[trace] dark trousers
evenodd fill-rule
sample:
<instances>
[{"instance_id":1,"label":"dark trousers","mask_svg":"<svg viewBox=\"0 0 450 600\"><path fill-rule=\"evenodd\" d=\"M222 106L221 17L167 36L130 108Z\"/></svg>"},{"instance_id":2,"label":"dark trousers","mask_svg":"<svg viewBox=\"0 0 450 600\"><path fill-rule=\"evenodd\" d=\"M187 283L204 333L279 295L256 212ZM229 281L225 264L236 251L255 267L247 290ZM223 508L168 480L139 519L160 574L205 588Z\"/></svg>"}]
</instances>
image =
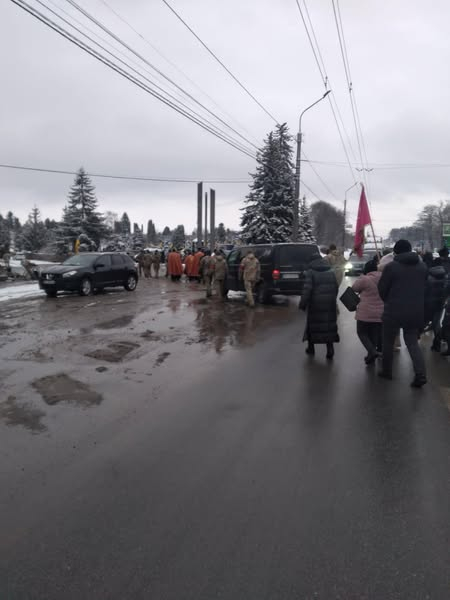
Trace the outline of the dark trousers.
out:
<instances>
[{"instance_id":1,"label":"dark trousers","mask_svg":"<svg viewBox=\"0 0 450 600\"><path fill-rule=\"evenodd\" d=\"M426 369L423 355L418 343L419 331L419 327L415 328L403 328L403 336L405 344L407 348L413 364L413 368L416 376L426 376ZM382 329L383 345L382 368L383 372L390 376L392 375L393 353L395 338L398 333L399 327L397 323L389 321L383 321Z\"/></svg>"},{"instance_id":2,"label":"dark trousers","mask_svg":"<svg viewBox=\"0 0 450 600\"><path fill-rule=\"evenodd\" d=\"M382 327L381 323L372 322L368 322L357 320L357 334L361 342L367 351L370 357L374 356L379 348L381 347L381 335Z\"/></svg>"},{"instance_id":3,"label":"dark trousers","mask_svg":"<svg viewBox=\"0 0 450 600\"><path fill-rule=\"evenodd\" d=\"M434 333L435 342L439 342L440 341L441 333L441 322L443 311L443 309L439 309L439 310L434 312L431 320L433 333Z\"/></svg>"}]
</instances>

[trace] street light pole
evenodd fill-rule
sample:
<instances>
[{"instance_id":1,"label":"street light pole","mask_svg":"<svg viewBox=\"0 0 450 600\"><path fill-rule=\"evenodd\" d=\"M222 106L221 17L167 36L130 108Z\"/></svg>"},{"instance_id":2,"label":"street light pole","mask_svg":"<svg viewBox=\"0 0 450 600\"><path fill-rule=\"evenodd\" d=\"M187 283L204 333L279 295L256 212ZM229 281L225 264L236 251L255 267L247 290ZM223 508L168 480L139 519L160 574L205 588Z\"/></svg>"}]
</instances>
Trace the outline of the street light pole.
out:
<instances>
[{"instance_id":1,"label":"street light pole","mask_svg":"<svg viewBox=\"0 0 450 600\"><path fill-rule=\"evenodd\" d=\"M344 215L343 231L342 246L344 250L345 248L345 242L346 226L347 206L347 193L354 187L358 185L358 182L355 182L353 185L348 188L345 192L344 206L343 217Z\"/></svg>"},{"instance_id":2,"label":"street light pole","mask_svg":"<svg viewBox=\"0 0 450 600\"><path fill-rule=\"evenodd\" d=\"M323 96L305 109L304 109L299 118L299 128L297 136L297 149L296 160L295 183L295 188L294 192L295 194L294 209L292 235L292 242L298 242L299 216L300 190L301 153L302 136L301 125L302 118L305 112L306 112L324 99L332 91L328 89Z\"/></svg>"}]
</instances>

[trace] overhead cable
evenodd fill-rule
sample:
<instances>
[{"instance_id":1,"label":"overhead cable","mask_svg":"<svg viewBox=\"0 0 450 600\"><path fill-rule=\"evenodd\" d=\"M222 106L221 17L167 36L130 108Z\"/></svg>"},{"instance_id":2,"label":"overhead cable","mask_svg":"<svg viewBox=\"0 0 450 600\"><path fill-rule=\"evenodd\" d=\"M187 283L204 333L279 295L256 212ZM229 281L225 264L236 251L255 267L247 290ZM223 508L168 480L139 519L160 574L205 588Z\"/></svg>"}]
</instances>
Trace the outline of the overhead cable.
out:
<instances>
[{"instance_id":1,"label":"overhead cable","mask_svg":"<svg viewBox=\"0 0 450 600\"><path fill-rule=\"evenodd\" d=\"M263 105L248 89L231 71L218 57L206 44L199 36L190 26L170 4L167 0L162 0L164 3L199 42L207 51L222 67L233 79L260 108L276 123L278 123L278 121Z\"/></svg>"},{"instance_id":2,"label":"overhead cable","mask_svg":"<svg viewBox=\"0 0 450 600\"><path fill-rule=\"evenodd\" d=\"M306 33L319 71L322 82L326 90L331 83L325 68L325 66L318 42L305 0L303 0L311 30L311 34L302 9L299 0L296 0L296 4ZM338 112L344 131L349 139L349 137L344 125L334 93L328 95L328 99L330 106L347 162L352 178L356 183L357 181L350 159L349 155L339 123L337 113ZM352 151L351 143L348 145ZM336 107L333 104L333 100Z\"/></svg>"},{"instance_id":3,"label":"overhead cable","mask_svg":"<svg viewBox=\"0 0 450 600\"><path fill-rule=\"evenodd\" d=\"M123 180L146 181L169 183L197 183L202 180L204 183L223 184L236 184L249 183L250 180L246 179L223 179L191 178L187 179L183 178L156 177L146 176L127 176L87 172L86 175L92 177ZM39 172L53 174L76 175L77 171L52 169L46 168L32 167L20 165L0 164L0 168L25 171Z\"/></svg>"},{"instance_id":4,"label":"overhead cable","mask_svg":"<svg viewBox=\"0 0 450 600\"><path fill-rule=\"evenodd\" d=\"M257 149L256 145L241 134L225 121L218 116L213 112L180 86L172 79L154 65L147 60L146 58L136 51L113 32L87 11L83 7L73 0L65 0L88 19L95 24L119 43L136 56L165 79L196 103L227 127L248 143Z\"/></svg>"},{"instance_id":5,"label":"overhead cable","mask_svg":"<svg viewBox=\"0 0 450 600\"><path fill-rule=\"evenodd\" d=\"M166 56L151 42L141 33L121 14L116 10L105 0L99 0L109 10L122 22L130 29L146 44L166 62L189 82L193 86L200 92L217 108L230 119L242 130L256 140L256 138L246 129L247 128L228 112L213 98L190 77L175 63Z\"/></svg>"},{"instance_id":6,"label":"overhead cable","mask_svg":"<svg viewBox=\"0 0 450 600\"><path fill-rule=\"evenodd\" d=\"M342 59L343 61L345 75L347 83L350 100L358 147L361 162L361 166L367 168L367 156L359 116L356 99L354 92L352 79L345 39L341 15L338 1L332 0L333 11ZM366 188L368 183L365 176L365 172L363 172L364 178L366 182Z\"/></svg>"},{"instance_id":7,"label":"overhead cable","mask_svg":"<svg viewBox=\"0 0 450 600\"><path fill-rule=\"evenodd\" d=\"M187 110L190 114L195 116L220 132L223 136L239 145L240 147L245 148L239 141L235 140L226 132L200 114L195 111L189 106L182 101L178 99L169 92L144 75L139 71L135 69L126 62L121 59L115 54L108 50L101 44L89 36L83 31L77 27L71 22L67 20L48 6L41 0L35 0L43 7L56 16L62 21L67 24L90 41L97 45L104 51L124 65L128 69L129 69L146 81L152 86L157 89ZM124 55L121 51L113 47L113 49ZM104 42L111 46L107 41L100 38ZM75 18L74 21L80 23ZM69 14L65 11L62 11L66 14ZM55 4L50 0L53 5ZM95 33L91 32L98 37Z\"/></svg>"},{"instance_id":8,"label":"overhead cable","mask_svg":"<svg viewBox=\"0 0 450 600\"><path fill-rule=\"evenodd\" d=\"M66 39L104 64L148 93L201 127L207 131L236 149L250 157L255 159L255 155L251 151L241 147L235 142L232 141L221 133L204 122L193 116L177 105L163 96L104 56L99 53L87 44L32 7L23 0L10 0L15 4L43 23Z\"/></svg>"}]
</instances>

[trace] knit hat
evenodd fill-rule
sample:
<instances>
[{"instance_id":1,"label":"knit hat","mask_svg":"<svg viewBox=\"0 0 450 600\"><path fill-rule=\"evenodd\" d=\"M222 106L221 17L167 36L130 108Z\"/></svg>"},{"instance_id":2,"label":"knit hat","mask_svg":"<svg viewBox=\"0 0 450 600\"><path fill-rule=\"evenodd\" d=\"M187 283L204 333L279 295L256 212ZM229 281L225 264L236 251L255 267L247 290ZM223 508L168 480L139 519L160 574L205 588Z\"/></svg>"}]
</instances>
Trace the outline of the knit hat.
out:
<instances>
[{"instance_id":1,"label":"knit hat","mask_svg":"<svg viewBox=\"0 0 450 600\"><path fill-rule=\"evenodd\" d=\"M393 250L396 255L404 253L411 252L412 248L412 247L409 241L402 239L395 243Z\"/></svg>"}]
</instances>

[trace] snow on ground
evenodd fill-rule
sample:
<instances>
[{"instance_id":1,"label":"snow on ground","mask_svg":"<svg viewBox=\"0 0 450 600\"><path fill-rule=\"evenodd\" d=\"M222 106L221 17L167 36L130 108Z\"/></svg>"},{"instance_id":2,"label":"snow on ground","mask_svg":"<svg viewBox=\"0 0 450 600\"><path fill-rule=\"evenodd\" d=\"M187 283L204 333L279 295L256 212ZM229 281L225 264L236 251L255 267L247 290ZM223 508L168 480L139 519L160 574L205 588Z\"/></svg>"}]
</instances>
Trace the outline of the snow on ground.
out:
<instances>
[{"instance_id":1,"label":"snow on ground","mask_svg":"<svg viewBox=\"0 0 450 600\"><path fill-rule=\"evenodd\" d=\"M0 287L0 302L11 300L16 300L36 296L41 296L45 294L39 287L38 283L25 283L23 284L14 285L12 284L8 284Z\"/></svg>"}]
</instances>

